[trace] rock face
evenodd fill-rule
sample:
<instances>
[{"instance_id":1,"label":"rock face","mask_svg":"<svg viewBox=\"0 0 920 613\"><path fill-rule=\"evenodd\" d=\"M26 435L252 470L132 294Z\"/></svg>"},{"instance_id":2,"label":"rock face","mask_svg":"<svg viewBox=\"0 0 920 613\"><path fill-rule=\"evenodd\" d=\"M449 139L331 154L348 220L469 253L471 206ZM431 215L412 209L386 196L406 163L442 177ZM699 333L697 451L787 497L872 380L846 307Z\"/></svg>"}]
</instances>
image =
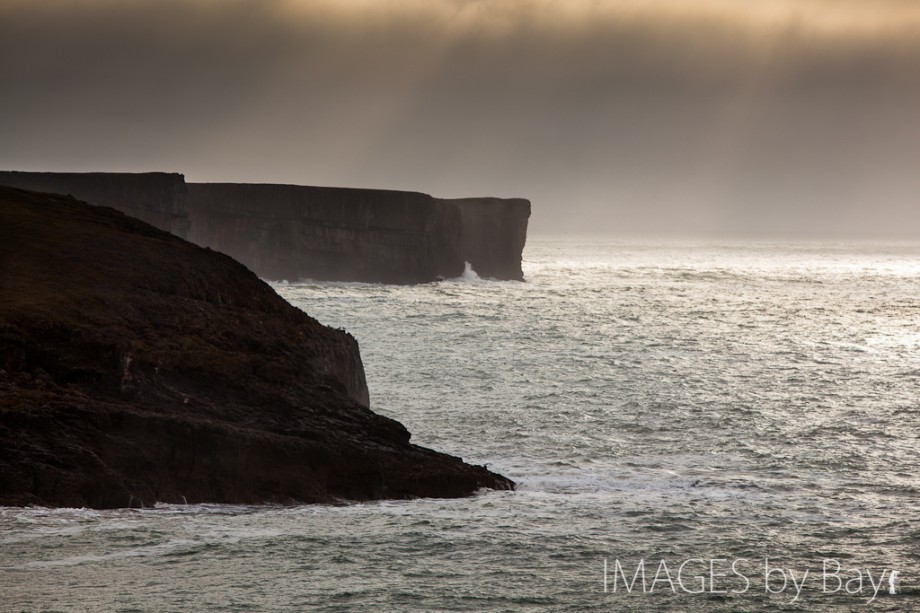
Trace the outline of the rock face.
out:
<instances>
[{"instance_id":1,"label":"rock face","mask_svg":"<svg viewBox=\"0 0 920 613\"><path fill-rule=\"evenodd\" d=\"M439 200L442 206L459 209L462 228L459 251L464 261L469 261L477 273L483 277L505 280L524 280L521 264L531 206L529 201L524 199L468 198L467 199Z\"/></svg>"},{"instance_id":2,"label":"rock face","mask_svg":"<svg viewBox=\"0 0 920 613\"><path fill-rule=\"evenodd\" d=\"M457 458L412 445L402 424L371 412L357 342L346 333L326 328L276 295L272 289L228 256L201 248L113 210L84 204L71 198L0 187L0 505L90 506L100 508L146 505L159 501L245 503L465 496L480 488L511 489L511 481Z\"/></svg>"},{"instance_id":3,"label":"rock face","mask_svg":"<svg viewBox=\"0 0 920 613\"><path fill-rule=\"evenodd\" d=\"M483 277L507 280L523 280L521 261L531 204L523 199L476 198L445 200L414 192L260 184L186 184L179 174L58 173L0 172L0 184L32 190L71 195L89 202L112 207L199 244L229 254L264 278L298 280L302 278L393 283L418 283L462 275L466 261Z\"/></svg>"},{"instance_id":4,"label":"rock face","mask_svg":"<svg viewBox=\"0 0 920 613\"><path fill-rule=\"evenodd\" d=\"M189 226L189 217L186 205L186 185L183 175L175 173L67 173L0 171L0 184L35 191L70 195L80 200L114 208L183 238L188 238Z\"/></svg>"},{"instance_id":5,"label":"rock face","mask_svg":"<svg viewBox=\"0 0 920 613\"><path fill-rule=\"evenodd\" d=\"M415 283L462 275L466 261L483 277L522 280L521 258L531 206L527 200L474 199L442 200L421 193L393 191L263 184L188 184L188 204L192 225L191 241L231 255L265 278L296 280L302 278L397 283Z\"/></svg>"}]
</instances>

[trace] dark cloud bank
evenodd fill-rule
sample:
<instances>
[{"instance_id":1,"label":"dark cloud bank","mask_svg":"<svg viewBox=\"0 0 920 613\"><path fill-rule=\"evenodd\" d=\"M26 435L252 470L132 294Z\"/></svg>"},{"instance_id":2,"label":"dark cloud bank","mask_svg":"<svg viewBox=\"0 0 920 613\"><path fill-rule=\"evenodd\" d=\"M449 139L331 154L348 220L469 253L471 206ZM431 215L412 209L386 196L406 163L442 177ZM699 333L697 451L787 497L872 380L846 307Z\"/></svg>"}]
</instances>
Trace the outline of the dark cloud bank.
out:
<instances>
[{"instance_id":1,"label":"dark cloud bank","mask_svg":"<svg viewBox=\"0 0 920 613\"><path fill-rule=\"evenodd\" d=\"M534 230L749 230L920 233L920 10L904 1L785 0L687 2L490 0L477 1L293 0L278 2L227 0L0 0L0 168L32 170L180 170L196 181L233 180L414 189L442 196L484 195L523 196L534 200Z\"/></svg>"}]
</instances>

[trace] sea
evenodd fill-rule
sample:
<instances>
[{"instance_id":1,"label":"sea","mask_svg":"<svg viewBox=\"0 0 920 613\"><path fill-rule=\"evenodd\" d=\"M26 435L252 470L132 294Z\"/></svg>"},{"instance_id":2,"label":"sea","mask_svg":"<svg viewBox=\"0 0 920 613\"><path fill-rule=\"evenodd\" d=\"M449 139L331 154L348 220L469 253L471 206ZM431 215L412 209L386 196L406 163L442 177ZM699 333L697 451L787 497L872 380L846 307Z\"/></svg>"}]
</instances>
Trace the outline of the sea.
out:
<instances>
[{"instance_id":1,"label":"sea","mask_svg":"<svg viewBox=\"0 0 920 613\"><path fill-rule=\"evenodd\" d=\"M289 281L272 285L281 296L330 326L347 329L359 340L374 410L403 422L419 443L486 466L517 481L517 491L482 491L473 497L309 506L159 505L153 508L119 510L0 508L0 611L920 611L920 242L649 239L564 235L530 237L524 253L525 283L481 279L471 267L459 278L415 286Z\"/></svg>"}]
</instances>

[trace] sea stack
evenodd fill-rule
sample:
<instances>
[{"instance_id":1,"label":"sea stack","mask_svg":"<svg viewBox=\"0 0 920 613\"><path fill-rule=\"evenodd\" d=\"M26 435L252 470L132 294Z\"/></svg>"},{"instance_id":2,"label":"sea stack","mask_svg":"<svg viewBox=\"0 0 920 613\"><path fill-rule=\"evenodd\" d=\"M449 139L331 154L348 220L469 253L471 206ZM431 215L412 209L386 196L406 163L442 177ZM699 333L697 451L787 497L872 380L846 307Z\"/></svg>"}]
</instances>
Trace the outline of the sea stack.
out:
<instances>
[{"instance_id":1,"label":"sea stack","mask_svg":"<svg viewBox=\"0 0 920 613\"><path fill-rule=\"evenodd\" d=\"M357 343L348 333L327 328L281 298L253 273L228 256L200 247L109 208L92 206L69 197L0 188L0 505L84 506L102 508L150 505L157 502L280 503L393 498L466 496L481 488L507 489L514 486L508 479L453 457L411 444L409 434L400 423L372 412Z\"/></svg>"}]
</instances>

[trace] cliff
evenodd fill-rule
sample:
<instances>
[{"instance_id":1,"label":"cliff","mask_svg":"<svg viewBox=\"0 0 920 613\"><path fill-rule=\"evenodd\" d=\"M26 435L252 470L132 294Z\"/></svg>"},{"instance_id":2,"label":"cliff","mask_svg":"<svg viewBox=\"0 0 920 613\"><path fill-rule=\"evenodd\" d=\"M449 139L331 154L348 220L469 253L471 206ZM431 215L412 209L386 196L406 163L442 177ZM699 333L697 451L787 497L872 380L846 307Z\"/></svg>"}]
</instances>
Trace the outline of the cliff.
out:
<instances>
[{"instance_id":1,"label":"cliff","mask_svg":"<svg viewBox=\"0 0 920 613\"><path fill-rule=\"evenodd\" d=\"M430 197L415 193L352 189L320 188L264 184L189 184L188 196L192 228L191 241L234 256L263 278L296 280L302 278L406 283L430 281L446 273L456 276L463 272L463 263L456 249L460 239L460 220L457 212L436 208Z\"/></svg>"},{"instance_id":2,"label":"cliff","mask_svg":"<svg viewBox=\"0 0 920 613\"><path fill-rule=\"evenodd\" d=\"M184 176L180 174L155 172L134 174L128 173L68 173L0 171L0 184L27 190L52 193L72 196L80 200L103 206L108 206L186 239L189 231L189 218L186 206L186 187Z\"/></svg>"},{"instance_id":3,"label":"cliff","mask_svg":"<svg viewBox=\"0 0 920 613\"><path fill-rule=\"evenodd\" d=\"M456 277L463 273L466 261L483 277L522 281L521 258L531 203L522 199L505 200L493 198L445 200L414 192L263 184L188 184L188 202L192 231L189 240L232 255L264 278L297 280L303 278L394 283L430 282L442 277Z\"/></svg>"},{"instance_id":4,"label":"cliff","mask_svg":"<svg viewBox=\"0 0 920 613\"><path fill-rule=\"evenodd\" d=\"M113 210L81 203L71 198L0 187L0 505L90 506L100 508L147 505L157 501L245 503L465 496L482 487L505 489L514 486L509 480L456 458L411 444L404 426L367 409L367 390L356 341L346 333L326 328L276 295L272 289L228 256L201 248Z\"/></svg>"},{"instance_id":5,"label":"cliff","mask_svg":"<svg viewBox=\"0 0 920 613\"><path fill-rule=\"evenodd\" d=\"M69 195L94 204L109 206L193 242L231 255L264 278L296 280L304 278L392 283L421 283L461 275L467 261L483 277L505 280L523 280L521 262L531 204L525 199L472 198L449 200L414 192L263 184L187 184L181 174L153 173L48 173L0 171L0 184L36 191Z\"/></svg>"}]
</instances>

